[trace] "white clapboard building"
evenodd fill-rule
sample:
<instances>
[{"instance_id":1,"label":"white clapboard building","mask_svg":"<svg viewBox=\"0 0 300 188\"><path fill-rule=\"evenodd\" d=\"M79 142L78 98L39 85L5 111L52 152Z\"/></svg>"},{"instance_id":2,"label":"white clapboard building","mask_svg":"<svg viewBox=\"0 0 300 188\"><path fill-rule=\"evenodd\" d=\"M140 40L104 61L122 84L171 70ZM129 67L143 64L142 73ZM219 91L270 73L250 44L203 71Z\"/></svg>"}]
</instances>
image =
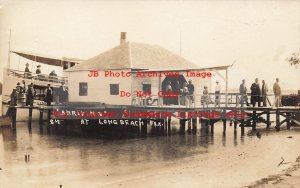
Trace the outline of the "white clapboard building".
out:
<instances>
[{"instance_id":1,"label":"white clapboard building","mask_svg":"<svg viewBox=\"0 0 300 188\"><path fill-rule=\"evenodd\" d=\"M200 95L205 85L211 88L211 78L193 77L186 77L186 70L201 72L208 71L216 71L218 67L206 69L202 69L196 65L160 46L140 43L130 42L126 40L126 33L122 31L121 36L120 45L117 46L79 64L65 71L65 73L69 80L69 102L82 103L102 103L114 105L146 105L142 103L143 97L137 96L137 92L151 92L152 100L159 99L151 105L163 105L163 100L159 92L164 90L170 80L172 87L178 80L181 88L183 83L192 80L195 87L194 95ZM167 76L164 74L169 74L179 72L180 76ZM91 76L91 71L97 71L99 75ZM125 92L128 96L121 97ZM170 103L178 104L176 100ZM218 70L224 70L223 66Z\"/></svg>"}]
</instances>

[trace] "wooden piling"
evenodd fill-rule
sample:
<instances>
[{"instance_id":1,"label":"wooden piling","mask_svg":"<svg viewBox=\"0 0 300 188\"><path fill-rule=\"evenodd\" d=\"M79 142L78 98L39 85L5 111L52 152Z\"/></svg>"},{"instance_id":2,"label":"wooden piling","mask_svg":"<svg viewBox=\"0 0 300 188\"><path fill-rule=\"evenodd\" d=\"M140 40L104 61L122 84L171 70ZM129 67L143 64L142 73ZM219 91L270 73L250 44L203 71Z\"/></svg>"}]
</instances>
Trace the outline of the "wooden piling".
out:
<instances>
[{"instance_id":1,"label":"wooden piling","mask_svg":"<svg viewBox=\"0 0 300 188\"><path fill-rule=\"evenodd\" d=\"M209 128L210 122L208 118L206 121L205 119L205 132L208 133L209 133Z\"/></svg>"},{"instance_id":2,"label":"wooden piling","mask_svg":"<svg viewBox=\"0 0 300 188\"><path fill-rule=\"evenodd\" d=\"M267 128L270 128L271 123L270 120L270 111L267 111L266 114L267 124Z\"/></svg>"},{"instance_id":3,"label":"wooden piling","mask_svg":"<svg viewBox=\"0 0 300 188\"><path fill-rule=\"evenodd\" d=\"M244 136L245 132L244 128L245 128L244 118L246 118L242 115L244 114L244 110L242 110L241 113L242 114L241 119L241 125L240 123L241 129L241 135Z\"/></svg>"},{"instance_id":4,"label":"wooden piling","mask_svg":"<svg viewBox=\"0 0 300 188\"><path fill-rule=\"evenodd\" d=\"M226 133L226 110L223 110L221 118L222 118L223 124L223 135L227 134Z\"/></svg>"},{"instance_id":5,"label":"wooden piling","mask_svg":"<svg viewBox=\"0 0 300 188\"><path fill-rule=\"evenodd\" d=\"M192 120L192 129L193 133L196 133L197 129L197 120L198 119L194 118Z\"/></svg>"},{"instance_id":6,"label":"wooden piling","mask_svg":"<svg viewBox=\"0 0 300 188\"><path fill-rule=\"evenodd\" d=\"M252 131L256 131L256 121L257 123L256 111L253 111L253 115L252 119L253 119L252 127Z\"/></svg>"},{"instance_id":7,"label":"wooden piling","mask_svg":"<svg viewBox=\"0 0 300 188\"><path fill-rule=\"evenodd\" d=\"M183 133L185 132L185 121L186 123L185 119L181 118L180 121L180 132Z\"/></svg>"},{"instance_id":8,"label":"wooden piling","mask_svg":"<svg viewBox=\"0 0 300 188\"><path fill-rule=\"evenodd\" d=\"M147 120L142 121L145 123L141 126L141 133L146 135L147 133L147 124L150 122Z\"/></svg>"},{"instance_id":9,"label":"wooden piling","mask_svg":"<svg viewBox=\"0 0 300 188\"><path fill-rule=\"evenodd\" d=\"M168 117L164 118L164 131L167 132L168 118L166 118Z\"/></svg>"},{"instance_id":10,"label":"wooden piling","mask_svg":"<svg viewBox=\"0 0 300 188\"><path fill-rule=\"evenodd\" d=\"M44 111L40 110L39 119L39 124L42 125L43 121L43 112Z\"/></svg>"},{"instance_id":11,"label":"wooden piling","mask_svg":"<svg viewBox=\"0 0 300 188\"><path fill-rule=\"evenodd\" d=\"M51 110L48 110L47 118L48 122L50 122L51 116Z\"/></svg>"},{"instance_id":12,"label":"wooden piling","mask_svg":"<svg viewBox=\"0 0 300 188\"><path fill-rule=\"evenodd\" d=\"M286 115L286 117L287 129L290 130L290 121L291 123L290 119L291 113L287 112Z\"/></svg>"},{"instance_id":13,"label":"wooden piling","mask_svg":"<svg viewBox=\"0 0 300 188\"><path fill-rule=\"evenodd\" d=\"M15 130L16 130L16 122L17 112L17 108L15 107L9 107L12 108L12 129Z\"/></svg>"},{"instance_id":14,"label":"wooden piling","mask_svg":"<svg viewBox=\"0 0 300 188\"><path fill-rule=\"evenodd\" d=\"M276 126L275 127L278 132L280 129L280 114L278 110L276 110Z\"/></svg>"},{"instance_id":15,"label":"wooden piling","mask_svg":"<svg viewBox=\"0 0 300 188\"><path fill-rule=\"evenodd\" d=\"M171 133L171 117L168 117L167 127L168 133Z\"/></svg>"},{"instance_id":16,"label":"wooden piling","mask_svg":"<svg viewBox=\"0 0 300 188\"><path fill-rule=\"evenodd\" d=\"M211 128L210 126L211 130L211 134L215 133L214 132L214 120L210 120L210 124Z\"/></svg>"},{"instance_id":17,"label":"wooden piling","mask_svg":"<svg viewBox=\"0 0 300 188\"><path fill-rule=\"evenodd\" d=\"M29 107L29 112L28 123L28 127L31 127L32 119L32 107Z\"/></svg>"},{"instance_id":18,"label":"wooden piling","mask_svg":"<svg viewBox=\"0 0 300 188\"><path fill-rule=\"evenodd\" d=\"M234 131L236 131L238 122L237 121L237 111L234 111Z\"/></svg>"},{"instance_id":19,"label":"wooden piling","mask_svg":"<svg viewBox=\"0 0 300 188\"><path fill-rule=\"evenodd\" d=\"M191 132L191 118L190 118L186 121L188 121L188 132Z\"/></svg>"}]
</instances>

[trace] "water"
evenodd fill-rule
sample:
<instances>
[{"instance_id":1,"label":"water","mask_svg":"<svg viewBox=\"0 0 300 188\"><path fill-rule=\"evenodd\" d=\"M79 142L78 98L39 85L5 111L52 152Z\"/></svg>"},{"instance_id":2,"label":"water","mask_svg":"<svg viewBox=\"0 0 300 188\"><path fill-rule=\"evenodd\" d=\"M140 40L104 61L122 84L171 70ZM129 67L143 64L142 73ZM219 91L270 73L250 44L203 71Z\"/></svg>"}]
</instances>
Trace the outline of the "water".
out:
<instances>
[{"instance_id":1,"label":"water","mask_svg":"<svg viewBox=\"0 0 300 188\"><path fill-rule=\"evenodd\" d=\"M64 185L64 187L97 187L120 181L144 176L162 168L176 165L193 159L204 160L211 154L218 153L222 148L231 149L238 148L246 145L254 141L254 143L260 140L256 137L251 137L232 134L233 130L232 127L228 127L226 136L222 136L222 128L221 124L215 124L215 135L198 130L196 135L190 134L180 135L176 133L176 124L172 135L158 136L150 136L138 138L128 139L107 140L83 137L65 136L61 134L56 134L52 131L48 132L45 130L41 132L37 123L33 123L31 132L28 129L26 123L18 123L16 133L13 133L10 128L0 128L0 166L2 169L0 172L0 187L59 187L59 185ZM25 162L25 154L30 154L30 162Z\"/></svg>"}]
</instances>

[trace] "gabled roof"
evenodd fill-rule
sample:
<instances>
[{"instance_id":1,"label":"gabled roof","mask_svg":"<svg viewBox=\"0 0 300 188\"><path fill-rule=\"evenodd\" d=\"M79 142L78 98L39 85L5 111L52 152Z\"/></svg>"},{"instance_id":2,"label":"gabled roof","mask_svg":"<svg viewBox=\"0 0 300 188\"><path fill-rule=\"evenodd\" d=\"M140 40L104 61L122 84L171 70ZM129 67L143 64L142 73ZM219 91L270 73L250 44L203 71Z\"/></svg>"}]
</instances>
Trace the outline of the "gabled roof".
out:
<instances>
[{"instance_id":1,"label":"gabled roof","mask_svg":"<svg viewBox=\"0 0 300 188\"><path fill-rule=\"evenodd\" d=\"M196 69L200 67L175 54L159 46L146 44L129 42L125 42L109 50L104 52L73 67L65 71L97 70L120 70L125 69L158 70L189 69Z\"/></svg>"}]
</instances>

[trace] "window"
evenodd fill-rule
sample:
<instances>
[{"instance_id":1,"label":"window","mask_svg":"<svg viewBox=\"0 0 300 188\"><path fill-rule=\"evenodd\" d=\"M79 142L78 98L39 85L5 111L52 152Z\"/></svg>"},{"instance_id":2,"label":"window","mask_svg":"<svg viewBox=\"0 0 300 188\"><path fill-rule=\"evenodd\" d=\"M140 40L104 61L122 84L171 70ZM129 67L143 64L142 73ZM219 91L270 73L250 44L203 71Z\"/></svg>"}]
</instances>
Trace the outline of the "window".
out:
<instances>
[{"instance_id":1,"label":"window","mask_svg":"<svg viewBox=\"0 0 300 188\"><path fill-rule=\"evenodd\" d=\"M63 62L63 70L65 70L69 68L68 66L68 62Z\"/></svg>"},{"instance_id":2,"label":"window","mask_svg":"<svg viewBox=\"0 0 300 188\"><path fill-rule=\"evenodd\" d=\"M87 96L88 89L88 85L87 82L80 82L79 85L79 96Z\"/></svg>"},{"instance_id":3,"label":"window","mask_svg":"<svg viewBox=\"0 0 300 188\"><path fill-rule=\"evenodd\" d=\"M151 84L143 84L143 92L151 92Z\"/></svg>"},{"instance_id":4,"label":"window","mask_svg":"<svg viewBox=\"0 0 300 188\"><path fill-rule=\"evenodd\" d=\"M110 95L119 95L119 84L110 84Z\"/></svg>"}]
</instances>

